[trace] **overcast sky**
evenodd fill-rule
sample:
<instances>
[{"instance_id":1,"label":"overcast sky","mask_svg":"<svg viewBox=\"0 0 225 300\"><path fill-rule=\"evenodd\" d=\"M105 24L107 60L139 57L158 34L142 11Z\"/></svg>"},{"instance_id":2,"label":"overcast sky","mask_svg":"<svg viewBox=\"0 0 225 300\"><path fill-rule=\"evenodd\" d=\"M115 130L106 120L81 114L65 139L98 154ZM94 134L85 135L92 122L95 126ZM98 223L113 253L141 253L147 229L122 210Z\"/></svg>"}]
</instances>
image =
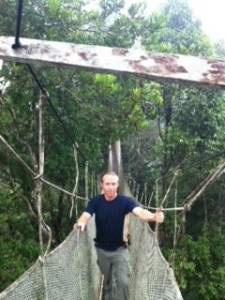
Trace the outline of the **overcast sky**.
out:
<instances>
[{"instance_id":1,"label":"overcast sky","mask_svg":"<svg viewBox=\"0 0 225 300\"><path fill-rule=\"evenodd\" d=\"M215 42L220 39L225 39L225 18L224 14L225 8L225 0L188 0L189 4L192 9L195 16L200 19L202 23L202 27L204 31L209 37L213 42ZM154 10L162 4L165 0L145 0L147 3L150 10ZM125 0L130 3L140 2L139 0Z\"/></svg>"}]
</instances>

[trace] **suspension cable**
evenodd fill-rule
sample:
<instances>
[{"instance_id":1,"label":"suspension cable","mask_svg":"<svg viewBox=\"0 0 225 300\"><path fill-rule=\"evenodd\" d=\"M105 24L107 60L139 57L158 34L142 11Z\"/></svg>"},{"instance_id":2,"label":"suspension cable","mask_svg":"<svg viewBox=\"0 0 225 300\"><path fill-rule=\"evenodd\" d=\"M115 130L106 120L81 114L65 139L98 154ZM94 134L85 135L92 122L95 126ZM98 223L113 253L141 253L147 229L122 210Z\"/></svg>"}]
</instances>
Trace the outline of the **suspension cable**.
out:
<instances>
[{"instance_id":1,"label":"suspension cable","mask_svg":"<svg viewBox=\"0 0 225 300\"><path fill-rule=\"evenodd\" d=\"M63 128L63 129L68 137L72 143L72 144L76 149L82 158L85 163L86 161L86 160L84 156L80 150L78 145L76 141L71 137L71 135L68 130L64 123L60 117L56 109L51 101L49 97L47 97L47 101L49 105L54 113L57 119ZM38 86L44 95L45 94L48 92L43 88L43 87L40 82L32 68L28 63L27 66L30 72Z\"/></svg>"},{"instance_id":2,"label":"suspension cable","mask_svg":"<svg viewBox=\"0 0 225 300\"><path fill-rule=\"evenodd\" d=\"M40 82L34 72L32 68L28 63L27 66L30 72L38 86L44 95L46 94L46 91L42 86Z\"/></svg>"},{"instance_id":3,"label":"suspension cable","mask_svg":"<svg viewBox=\"0 0 225 300\"><path fill-rule=\"evenodd\" d=\"M17 49L21 47L20 40L19 42L20 34L21 24L22 18L23 4L23 0L18 0L17 14L16 29L15 40L15 44L12 45L13 50L14 49Z\"/></svg>"}]
</instances>

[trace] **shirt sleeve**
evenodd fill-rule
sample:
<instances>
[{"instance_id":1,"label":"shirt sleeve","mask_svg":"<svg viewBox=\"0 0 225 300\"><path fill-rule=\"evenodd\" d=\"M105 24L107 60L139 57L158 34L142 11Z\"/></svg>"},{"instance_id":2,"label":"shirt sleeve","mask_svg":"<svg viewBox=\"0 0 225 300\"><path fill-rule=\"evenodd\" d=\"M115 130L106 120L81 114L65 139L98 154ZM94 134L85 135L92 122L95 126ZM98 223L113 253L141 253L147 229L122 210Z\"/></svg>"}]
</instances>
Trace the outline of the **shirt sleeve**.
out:
<instances>
[{"instance_id":1,"label":"shirt sleeve","mask_svg":"<svg viewBox=\"0 0 225 300\"><path fill-rule=\"evenodd\" d=\"M95 202L93 197L88 203L87 208L86 206L85 212L89 213L91 216L95 213Z\"/></svg>"},{"instance_id":2,"label":"shirt sleeve","mask_svg":"<svg viewBox=\"0 0 225 300\"><path fill-rule=\"evenodd\" d=\"M127 211L128 213L132 212L134 208L140 206L131 198L127 198Z\"/></svg>"}]
</instances>

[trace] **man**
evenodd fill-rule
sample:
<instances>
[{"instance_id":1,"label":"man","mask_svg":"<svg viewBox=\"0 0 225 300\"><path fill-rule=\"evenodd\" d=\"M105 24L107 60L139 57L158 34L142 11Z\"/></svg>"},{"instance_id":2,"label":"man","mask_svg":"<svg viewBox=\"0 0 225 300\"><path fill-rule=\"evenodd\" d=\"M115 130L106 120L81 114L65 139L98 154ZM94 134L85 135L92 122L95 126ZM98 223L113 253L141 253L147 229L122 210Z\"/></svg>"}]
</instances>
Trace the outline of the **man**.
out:
<instances>
[{"instance_id":1,"label":"man","mask_svg":"<svg viewBox=\"0 0 225 300\"><path fill-rule=\"evenodd\" d=\"M101 184L102 194L94 197L88 203L87 207L78 220L74 227L76 229L80 228L82 232L94 213L95 214L96 228L96 238L94 239L97 253L98 261L97 261L101 272L104 276L104 300L129 300L129 278L131 273L130 260L128 249L123 239L123 227L126 214L131 212L142 221L162 223L164 219L164 214L158 211L154 213L140 207L131 198L117 194L117 190L119 185L119 177L113 172L107 172L102 178ZM115 283L115 288L113 288L113 283Z\"/></svg>"}]
</instances>

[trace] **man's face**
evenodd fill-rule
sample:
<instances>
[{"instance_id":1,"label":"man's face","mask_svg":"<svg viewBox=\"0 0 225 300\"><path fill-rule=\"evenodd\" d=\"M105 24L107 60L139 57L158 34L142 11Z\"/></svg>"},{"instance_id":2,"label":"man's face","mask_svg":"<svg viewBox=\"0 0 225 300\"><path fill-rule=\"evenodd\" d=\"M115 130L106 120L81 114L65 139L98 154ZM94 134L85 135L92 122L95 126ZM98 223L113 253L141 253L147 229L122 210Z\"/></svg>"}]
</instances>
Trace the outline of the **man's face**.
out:
<instances>
[{"instance_id":1,"label":"man's face","mask_svg":"<svg viewBox=\"0 0 225 300\"><path fill-rule=\"evenodd\" d=\"M119 187L118 177L114 175L105 175L102 180L101 187L106 199L109 200L113 200L115 197L117 193L118 185Z\"/></svg>"}]
</instances>

